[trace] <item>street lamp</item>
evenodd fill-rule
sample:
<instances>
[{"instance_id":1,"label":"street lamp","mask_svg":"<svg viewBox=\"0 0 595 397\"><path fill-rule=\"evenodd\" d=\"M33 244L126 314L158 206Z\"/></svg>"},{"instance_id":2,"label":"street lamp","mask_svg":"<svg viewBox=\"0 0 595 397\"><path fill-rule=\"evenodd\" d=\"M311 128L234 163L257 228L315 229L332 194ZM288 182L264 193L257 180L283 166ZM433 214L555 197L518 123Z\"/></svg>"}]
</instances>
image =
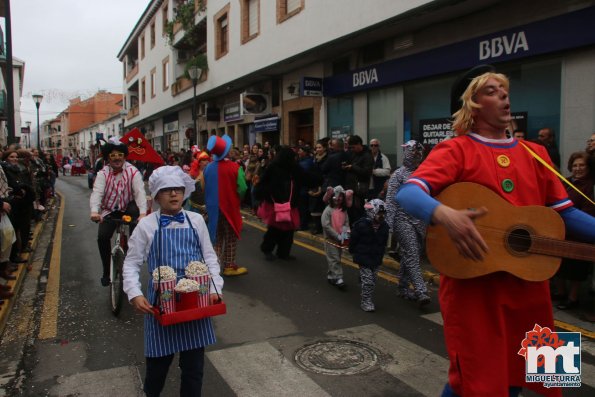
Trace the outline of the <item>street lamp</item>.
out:
<instances>
[{"instance_id":1,"label":"street lamp","mask_svg":"<svg viewBox=\"0 0 595 397\"><path fill-rule=\"evenodd\" d=\"M40 149L40 134L39 115L39 110L41 102L42 102L43 96L39 94L33 94L32 97L35 103L37 111L37 149Z\"/></svg>"},{"instance_id":2,"label":"street lamp","mask_svg":"<svg viewBox=\"0 0 595 397\"><path fill-rule=\"evenodd\" d=\"M190 140L190 147L194 146L194 141L196 137L198 137L196 114L196 87L202 73L202 69L196 66L194 66L188 69L188 73L192 81L193 85L193 99L192 110L193 128L194 132Z\"/></svg>"},{"instance_id":3,"label":"street lamp","mask_svg":"<svg viewBox=\"0 0 595 397\"><path fill-rule=\"evenodd\" d=\"M30 140L31 128L30 130L31 125L31 121L27 121L26 123L28 132L26 136L26 147L29 148L30 148Z\"/></svg>"}]
</instances>

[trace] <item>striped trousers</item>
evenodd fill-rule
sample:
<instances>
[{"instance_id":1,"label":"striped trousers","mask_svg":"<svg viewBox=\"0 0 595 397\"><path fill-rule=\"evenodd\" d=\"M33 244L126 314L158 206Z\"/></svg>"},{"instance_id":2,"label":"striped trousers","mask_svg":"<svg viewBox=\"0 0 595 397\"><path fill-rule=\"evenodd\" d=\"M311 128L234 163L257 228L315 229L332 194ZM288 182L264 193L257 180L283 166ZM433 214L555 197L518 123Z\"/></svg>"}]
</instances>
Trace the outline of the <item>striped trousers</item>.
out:
<instances>
[{"instance_id":1,"label":"striped trousers","mask_svg":"<svg viewBox=\"0 0 595 397\"><path fill-rule=\"evenodd\" d=\"M220 212L217 227L217 237L214 248L220 262L224 268L233 267L231 268L236 268L236 255L238 238L223 213Z\"/></svg>"}]
</instances>

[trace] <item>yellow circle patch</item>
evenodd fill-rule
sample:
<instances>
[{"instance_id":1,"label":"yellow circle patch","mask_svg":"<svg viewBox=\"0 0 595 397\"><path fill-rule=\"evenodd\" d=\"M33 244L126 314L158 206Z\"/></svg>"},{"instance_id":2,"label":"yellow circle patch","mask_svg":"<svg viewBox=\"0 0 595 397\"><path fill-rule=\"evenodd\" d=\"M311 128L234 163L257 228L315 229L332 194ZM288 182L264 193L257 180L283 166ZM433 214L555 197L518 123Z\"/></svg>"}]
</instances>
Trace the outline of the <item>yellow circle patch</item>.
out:
<instances>
[{"instance_id":1,"label":"yellow circle patch","mask_svg":"<svg viewBox=\"0 0 595 397\"><path fill-rule=\"evenodd\" d=\"M496 160L499 166L505 168L509 166L510 164L510 159L505 155L499 155Z\"/></svg>"}]
</instances>

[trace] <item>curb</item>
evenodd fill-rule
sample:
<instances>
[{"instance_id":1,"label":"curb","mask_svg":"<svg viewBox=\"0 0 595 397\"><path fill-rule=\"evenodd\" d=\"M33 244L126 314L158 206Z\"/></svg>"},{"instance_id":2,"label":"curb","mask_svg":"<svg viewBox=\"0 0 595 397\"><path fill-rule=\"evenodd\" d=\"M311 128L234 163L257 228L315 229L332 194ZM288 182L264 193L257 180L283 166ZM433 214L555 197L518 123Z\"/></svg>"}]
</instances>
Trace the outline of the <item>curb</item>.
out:
<instances>
[{"instance_id":1,"label":"curb","mask_svg":"<svg viewBox=\"0 0 595 397\"><path fill-rule=\"evenodd\" d=\"M17 271L12 274L16 276L16 280L8 280L5 285L10 286L14 296L11 298L4 300L4 304L0 306L0 337L3 336L6 325L16 301L19 297L22 284L28 272L28 268L32 263L35 251L39 242L39 236L41 235L50 212L48 209L43 215L41 220L34 225L33 232L33 236L31 242L31 252L20 255L27 261L18 265ZM49 207L55 204L55 199L53 199L48 204Z\"/></svg>"}]
</instances>

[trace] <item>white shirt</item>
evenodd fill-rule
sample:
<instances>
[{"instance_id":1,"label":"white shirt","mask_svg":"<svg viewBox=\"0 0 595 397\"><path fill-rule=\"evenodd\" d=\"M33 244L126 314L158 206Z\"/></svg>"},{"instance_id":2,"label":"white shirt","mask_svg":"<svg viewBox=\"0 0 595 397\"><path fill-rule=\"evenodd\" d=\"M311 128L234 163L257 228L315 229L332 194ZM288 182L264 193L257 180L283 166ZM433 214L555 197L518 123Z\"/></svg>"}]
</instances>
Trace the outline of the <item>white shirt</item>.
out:
<instances>
[{"instance_id":1,"label":"white shirt","mask_svg":"<svg viewBox=\"0 0 595 397\"><path fill-rule=\"evenodd\" d=\"M101 170L97 175L93 187L93 191L90 198L90 208L92 213L100 213L104 216L111 211L105 211L101 206L105 192L106 184L106 173ZM141 173L137 170L137 171L132 180L132 192L140 213L142 215L146 214L147 210L147 206L146 193L144 188L144 184ZM123 179L123 172L122 172L114 176L115 184ZM131 167L136 169L134 166L129 163L125 162L123 168L127 169Z\"/></svg>"},{"instance_id":2,"label":"white shirt","mask_svg":"<svg viewBox=\"0 0 595 397\"><path fill-rule=\"evenodd\" d=\"M140 220L128 242L128 251L124 262L123 271L123 288L130 301L137 296L143 295L141 287L140 276L141 268L147 259L155 235L158 229L158 221L161 214L159 210L156 215L152 214ZM213 248L209 235L208 230L203 218L200 214L188 211L184 211L188 216L198 234L201 246L203 258L209 269L213 283L210 288L211 293L221 292L223 285L223 279L220 275L220 267L217 256ZM184 223L172 222L164 228L188 228L187 219Z\"/></svg>"}]
</instances>

